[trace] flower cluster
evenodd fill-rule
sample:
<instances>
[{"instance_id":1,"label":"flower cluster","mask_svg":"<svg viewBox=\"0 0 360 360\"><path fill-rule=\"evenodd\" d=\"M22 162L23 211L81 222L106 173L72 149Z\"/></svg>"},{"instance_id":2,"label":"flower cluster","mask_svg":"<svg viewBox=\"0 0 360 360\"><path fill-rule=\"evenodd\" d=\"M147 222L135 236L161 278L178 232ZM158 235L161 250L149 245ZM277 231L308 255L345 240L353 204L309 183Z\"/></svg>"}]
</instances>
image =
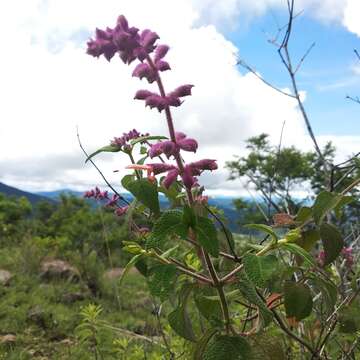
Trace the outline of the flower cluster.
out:
<instances>
[{"instance_id":1,"label":"flower cluster","mask_svg":"<svg viewBox=\"0 0 360 360\"><path fill-rule=\"evenodd\" d=\"M157 174L166 173L163 183L164 188L168 188L180 177L188 192L193 187L198 185L197 178L204 170L213 170L217 169L216 161L211 159L205 159L188 164L184 163L179 151L196 152L198 147L196 139L188 138L183 132L175 132L170 107L178 107L183 103L182 98L191 95L193 85L189 84L182 85L170 92L166 93L159 73L171 69L169 63L164 60L169 50L169 45L157 44L159 37L156 33L148 29L140 31L137 27L130 27L125 17L121 14L118 18L115 28L108 28L104 30L96 29L95 39L91 39L88 43L87 53L96 57L103 55L109 62L117 52L125 64L129 64L138 59L138 63L132 72L132 76L147 80L149 84L157 82L159 93L143 89L136 92L134 99L144 101L146 107L155 108L160 112L165 111L170 134L170 140L158 142L150 147L148 154L151 159L164 154L168 159L173 156L177 165L165 164L131 165L127 168L147 171L147 176L150 181L154 181ZM111 145L115 145L126 149L128 138L139 135L137 131L132 132L112 141Z\"/></svg>"},{"instance_id":2,"label":"flower cluster","mask_svg":"<svg viewBox=\"0 0 360 360\"><path fill-rule=\"evenodd\" d=\"M139 100L145 100L145 106L149 106L151 109L156 108L160 112L168 106L179 107L182 103L181 98L186 96L190 96L193 85L187 84L178 87L173 91L164 96L162 96L156 93L152 92L148 90L138 90L135 95L134 99Z\"/></svg>"},{"instance_id":3,"label":"flower cluster","mask_svg":"<svg viewBox=\"0 0 360 360\"><path fill-rule=\"evenodd\" d=\"M159 38L157 34L147 29L139 33L139 29L133 27L129 27L128 23L125 17L122 15L117 18L116 26L112 29L108 27L106 30L96 29L96 34L95 39L90 39L87 45L88 45L87 54L97 57L103 55L109 62L117 52L120 57L125 64L129 64L136 59L143 61L146 57L149 54L155 50L154 42Z\"/></svg>"},{"instance_id":4,"label":"flower cluster","mask_svg":"<svg viewBox=\"0 0 360 360\"><path fill-rule=\"evenodd\" d=\"M341 254L343 258L345 261L345 265L347 268L351 268L353 266L354 262L353 251L351 247L343 247L342 251L341 249ZM319 252L317 259L319 264L322 266L324 265L325 257L325 253L323 250Z\"/></svg>"},{"instance_id":5,"label":"flower cluster","mask_svg":"<svg viewBox=\"0 0 360 360\"><path fill-rule=\"evenodd\" d=\"M139 138L144 136L148 136L149 135L148 133L144 134L140 134L135 128L127 133L122 133L124 134L120 137L114 137L110 144L119 148L123 148L125 151L130 145L127 143L131 140Z\"/></svg>"},{"instance_id":6,"label":"flower cluster","mask_svg":"<svg viewBox=\"0 0 360 360\"><path fill-rule=\"evenodd\" d=\"M174 165L163 163L155 163L143 165L138 165L136 164L127 166L128 169L143 170L147 170L147 176L150 181L154 181L156 175L164 173L167 173L162 183L163 186L168 189L178 178L180 176L186 188L191 189L194 185L198 185L196 176L198 176L205 170L215 170L218 168L217 165L216 160L210 159L204 159L199 161L190 163L185 165L184 170L181 175L179 168Z\"/></svg>"},{"instance_id":7,"label":"flower cluster","mask_svg":"<svg viewBox=\"0 0 360 360\"><path fill-rule=\"evenodd\" d=\"M84 193L84 198L89 198L87 199L93 198L96 200L100 201L107 200L105 207L111 208L115 208L114 213L119 216L125 214L128 209L128 206L124 206L122 207L117 203L120 199L119 195L115 194L113 194L110 198L108 191L102 191L97 187L94 188L96 189L92 189Z\"/></svg>"},{"instance_id":8,"label":"flower cluster","mask_svg":"<svg viewBox=\"0 0 360 360\"><path fill-rule=\"evenodd\" d=\"M179 153L180 149L186 151L193 152L195 153L198 147L198 144L196 140L191 138L187 138L185 134L181 132L175 132L175 142L171 141L171 140L159 142L151 146L149 150L149 154L150 158L156 157L164 153L168 159L172 156L176 156Z\"/></svg>"}]
</instances>

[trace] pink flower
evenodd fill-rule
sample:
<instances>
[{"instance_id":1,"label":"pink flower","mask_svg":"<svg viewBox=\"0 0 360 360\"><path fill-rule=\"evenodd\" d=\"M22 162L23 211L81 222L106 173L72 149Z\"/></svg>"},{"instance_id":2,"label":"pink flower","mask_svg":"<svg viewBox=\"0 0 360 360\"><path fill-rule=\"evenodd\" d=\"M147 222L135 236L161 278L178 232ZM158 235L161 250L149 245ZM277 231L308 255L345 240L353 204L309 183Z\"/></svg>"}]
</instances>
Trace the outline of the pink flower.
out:
<instances>
[{"instance_id":1,"label":"pink flower","mask_svg":"<svg viewBox=\"0 0 360 360\"><path fill-rule=\"evenodd\" d=\"M129 207L127 206L123 206L125 207L120 207L115 210L114 212L117 216L121 216L123 215L127 212Z\"/></svg>"}]
</instances>

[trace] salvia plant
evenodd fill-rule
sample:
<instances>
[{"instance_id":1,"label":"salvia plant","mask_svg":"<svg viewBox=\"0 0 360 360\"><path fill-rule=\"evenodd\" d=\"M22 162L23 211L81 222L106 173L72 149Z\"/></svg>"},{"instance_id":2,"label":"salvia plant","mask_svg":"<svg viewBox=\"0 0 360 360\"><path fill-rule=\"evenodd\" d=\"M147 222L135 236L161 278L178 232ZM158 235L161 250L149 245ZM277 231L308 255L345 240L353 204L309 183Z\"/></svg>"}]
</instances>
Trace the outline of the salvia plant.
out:
<instances>
[{"instance_id":1,"label":"salvia plant","mask_svg":"<svg viewBox=\"0 0 360 360\"><path fill-rule=\"evenodd\" d=\"M180 106L191 95L193 84L184 84L167 92L161 75L172 68L165 59L170 47L160 43L158 34L148 29L142 30L130 26L125 16L118 16L115 28L96 29L95 38L88 41L87 54L98 58L102 56L111 61L118 56L125 65L134 65L131 75L153 85L152 89L139 89L134 95L134 99L163 114L168 128L167 136L143 134L134 129L118 137L88 157L91 162L93 157L100 152L120 152L129 158L128 172L121 180L121 185L135 197L131 204L117 192L111 195L97 188L86 192L85 197L104 201L106 207L113 209L116 216L123 216L133 231L133 241L125 243L124 250L133 255L123 274L133 265L146 277L150 293L163 304L169 325L177 335L184 339L194 359L316 359L355 358L357 342L355 333L359 328L359 305L356 297L359 291L356 281L356 269L352 246L346 246L342 235L333 223L345 205L353 200L347 193L358 184L358 180L339 193L323 190L316 198L312 206L302 207L297 214L275 214L272 225L248 224L262 241L255 243L242 239L241 246L226 226L221 215L208 204L201 181L201 174L206 171L215 171L219 165L212 157L191 162L185 162L186 152L197 152L198 141L175 128L173 109ZM168 199L169 208L161 209L159 201L160 193ZM165 340L169 358L175 358L169 342ZM332 341L340 331L341 336Z\"/></svg>"}]
</instances>

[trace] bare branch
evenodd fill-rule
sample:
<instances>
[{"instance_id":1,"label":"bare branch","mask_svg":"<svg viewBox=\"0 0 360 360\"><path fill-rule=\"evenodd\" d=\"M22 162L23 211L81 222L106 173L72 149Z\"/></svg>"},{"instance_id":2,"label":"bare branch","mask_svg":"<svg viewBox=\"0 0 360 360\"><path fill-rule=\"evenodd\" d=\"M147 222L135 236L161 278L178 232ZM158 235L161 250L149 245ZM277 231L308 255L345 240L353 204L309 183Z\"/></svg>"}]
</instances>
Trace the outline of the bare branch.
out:
<instances>
[{"instance_id":1,"label":"bare branch","mask_svg":"<svg viewBox=\"0 0 360 360\"><path fill-rule=\"evenodd\" d=\"M263 78L257 73L255 69L254 69L243 60L241 59L239 59L237 63L237 65L240 65L251 73L268 86L284 95L288 96L292 98L296 98L295 96L280 89L276 87L269 82Z\"/></svg>"},{"instance_id":2,"label":"bare branch","mask_svg":"<svg viewBox=\"0 0 360 360\"><path fill-rule=\"evenodd\" d=\"M316 43L314 41L311 45L300 60L298 64L295 69L294 74L296 74L298 70L299 70L303 63L306 58L314 47L315 47Z\"/></svg>"}]
</instances>

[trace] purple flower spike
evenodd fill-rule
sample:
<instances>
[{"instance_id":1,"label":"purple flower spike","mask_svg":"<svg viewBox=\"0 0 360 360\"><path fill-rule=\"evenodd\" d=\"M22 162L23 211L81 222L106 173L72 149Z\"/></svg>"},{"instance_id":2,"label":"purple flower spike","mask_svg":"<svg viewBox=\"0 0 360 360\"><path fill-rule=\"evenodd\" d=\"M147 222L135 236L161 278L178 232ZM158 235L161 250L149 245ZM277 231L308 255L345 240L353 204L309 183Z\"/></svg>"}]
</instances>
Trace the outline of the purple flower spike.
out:
<instances>
[{"instance_id":1,"label":"purple flower spike","mask_svg":"<svg viewBox=\"0 0 360 360\"><path fill-rule=\"evenodd\" d=\"M192 170L190 166L188 165L186 165L184 169L184 171L182 175L182 179L184 184L187 189L190 189L196 184L197 180L192 174Z\"/></svg>"},{"instance_id":2,"label":"purple flower spike","mask_svg":"<svg viewBox=\"0 0 360 360\"><path fill-rule=\"evenodd\" d=\"M170 158L170 156L175 155L177 154L179 150L177 145L173 142L169 140L170 141L165 141L161 143L162 145L162 152L168 157L166 158Z\"/></svg>"},{"instance_id":3,"label":"purple flower spike","mask_svg":"<svg viewBox=\"0 0 360 360\"><path fill-rule=\"evenodd\" d=\"M177 107L181 105L182 103L182 102L178 97L172 96L167 96L166 99L168 105L170 106Z\"/></svg>"},{"instance_id":4,"label":"purple flower spike","mask_svg":"<svg viewBox=\"0 0 360 360\"><path fill-rule=\"evenodd\" d=\"M156 66L158 70L163 72L164 71L171 70L169 63L165 61L161 60L160 60L156 62Z\"/></svg>"},{"instance_id":5,"label":"purple flower spike","mask_svg":"<svg viewBox=\"0 0 360 360\"><path fill-rule=\"evenodd\" d=\"M150 84L156 80L156 73L148 64L144 63L139 63L135 68L132 74L132 76L139 77L141 80L144 76L148 81Z\"/></svg>"},{"instance_id":6,"label":"purple flower spike","mask_svg":"<svg viewBox=\"0 0 360 360\"><path fill-rule=\"evenodd\" d=\"M182 97L191 95L191 90L194 85L186 84L188 85L183 85L177 88L168 95L170 95L178 97Z\"/></svg>"},{"instance_id":7,"label":"purple flower spike","mask_svg":"<svg viewBox=\"0 0 360 360\"><path fill-rule=\"evenodd\" d=\"M185 151L193 152L195 153L198 147L198 144L196 140L191 138L187 138L177 141L177 143L181 149Z\"/></svg>"},{"instance_id":8,"label":"purple flower spike","mask_svg":"<svg viewBox=\"0 0 360 360\"><path fill-rule=\"evenodd\" d=\"M171 170L176 169L177 168L173 165L162 163L155 163L151 164L147 164L152 167L152 171L154 175L156 175L160 174L164 172L167 172Z\"/></svg>"},{"instance_id":9,"label":"purple flower spike","mask_svg":"<svg viewBox=\"0 0 360 360\"><path fill-rule=\"evenodd\" d=\"M128 22L124 15L120 15L117 20L117 24L120 25L123 30L126 31L128 30Z\"/></svg>"},{"instance_id":10,"label":"purple flower spike","mask_svg":"<svg viewBox=\"0 0 360 360\"><path fill-rule=\"evenodd\" d=\"M176 180L179 174L179 172L177 168L176 168L172 170L170 170L167 174L167 175L163 181L162 184L166 189L170 189L169 188Z\"/></svg>"},{"instance_id":11,"label":"purple flower spike","mask_svg":"<svg viewBox=\"0 0 360 360\"><path fill-rule=\"evenodd\" d=\"M115 210L115 214L118 216L122 216L123 215L127 212L129 207L127 206L123 206L125 207L120 207Z\"/></svg>"},{"instance_id":12,"label":"purple flower spike","mask_svg":"<svg viewBox=\"0 0 360 360\"><path fill-rule=\"evenodd\" d=\"M164 58L169 50L169 46L167 45L158 45L155 51L154 62L156 63L160 60Z\"/></svg>"},{"instance_id":13,"label":"purple flower spike","mask_svg":"<svg viewBox=\"0 0 360 360\"><path fill-rule=\"evenodd\" d=\"M134 99L142 100L146 100L149 96L156 95L158 95L148 90L138 90L135 95Z\"/></svg>"},{"instance_id":14,"label":"purple flower spike","mask_svg":"<svg viewBox=\"0 0 360 360\"><path fill-rule=\"evenodd\" d=\"M181 140L186 138L186 134L185 134L182 132L177 132L176 131L175 136L177 142Z\"/></svg>"},{"instance_id":15,"label":"purple flower spike","mask_svg":"<svg viewBox=\"0 0 360 360\"><path fill-rule=\"evenodd\" d=\"M162 143L160 142L157 143L152 145L149 150L149 154L150 158L153 158L162 154L163 152L162 147Z\"/></svg>"},{"instance_id":16,"label":"purple flower spike","mask_svg":"<svg viewBox=\"0 0 360 360\"><path fill-rule=\"evenodd\" d=\"M156 107L158 110L160 112L165 109L166 105L167 107L166 99L165 99L158 95L154 95L147 97L145 101L145 106L150 106L148 107L152 108Z\"/></svg>"},{"instance_id":17,"label":"purple flower spike","mask_svg":"<svg viewBox=\"0 0 360 360\"><path fill-rule=\"evenodd\" d=\"M151 52L155 49L154 44L159 37L156 33L148 29L144 29L146 30L143 30L140 36L142 46L149 52Z\"/></svg>"},{"instance_id":18,"label":"purple flower spike","mask_svg":"<svg viewBox=\"0 0 360 360\"><path fill-rule=\"evenodd\" d=\"M208 159L204 159L199 161L191 163L190 166L195 169L204 170L211 170L209 171L216 170L218 167L216 160Z\"/></svg>"}]
</instances>

